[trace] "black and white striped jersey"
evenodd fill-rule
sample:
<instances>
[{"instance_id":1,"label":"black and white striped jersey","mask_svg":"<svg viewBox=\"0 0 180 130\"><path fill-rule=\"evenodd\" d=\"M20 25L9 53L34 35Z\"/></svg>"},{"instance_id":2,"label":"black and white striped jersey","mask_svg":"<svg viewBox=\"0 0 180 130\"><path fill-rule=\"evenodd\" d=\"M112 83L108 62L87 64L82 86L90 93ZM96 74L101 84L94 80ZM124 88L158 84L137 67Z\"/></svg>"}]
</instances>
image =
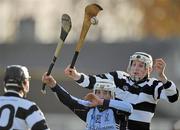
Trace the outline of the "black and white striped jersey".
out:
<instances>
[{"instance_id":1,"label":"black and white striped jersey","mask_svg":"<svg viewBox=\"0 0 180 130\"><path fill-rule=\"evenodd\" d=\"M50 130L48 127L43 114L36 104L26 99L21 98L16 92L6 92L4 96L0 96L0 130Z\"/></svg>"},{"instance_id":2,"label":"black and white striped jersey","mask_svg":"<svg viewBox=\"0 0 180 130\"><path fill-rule=\"evenodd\" d=\"M129 123L128 121L129 129L132 130L149 130L150 128L150 123L155 111L156 105L159 99L163 99L167 101L172 103L178 100L178 95L179 97L178 91L175 85L172 81L168 81L166 82L168 83L164 84L162 82L157 79L153 78L146 78L142 80L143 81L137 83L133 82L128 74L122 71L113 71L115 72L111 72L98 75L86 75L82 73L81 74L81 78L77 81L76 82L81 86L89 89L93 89L93 87L97 80L102 79L107 79L112 80L114 81L117 88L116 89L116 98L126 101L132 104L134 109L132 113L129 117Z\"/></svg>"}]
</instances>

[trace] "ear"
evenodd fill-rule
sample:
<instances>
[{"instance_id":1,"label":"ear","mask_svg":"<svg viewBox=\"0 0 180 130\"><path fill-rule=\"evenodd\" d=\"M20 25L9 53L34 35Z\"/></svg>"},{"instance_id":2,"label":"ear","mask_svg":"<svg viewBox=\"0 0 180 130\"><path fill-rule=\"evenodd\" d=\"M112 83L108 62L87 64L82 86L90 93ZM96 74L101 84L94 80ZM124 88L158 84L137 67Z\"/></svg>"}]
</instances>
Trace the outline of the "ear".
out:
<instances>
[{"instance_id":1,"label":"ear","mask_svg":"<svg viewBox=\"0 0 180 130\"><path fill-rule=\"evenodd\" d=\"M24 80L23 83L23 85L24 91L28 91L29 87L28 83L29 85L28 80Z\"/></svg>"},{"instance_id":2,"label":"ear","mask_svg":"<svg viewBox=\"0 0 180 130\"><path fill-rule=\"evenodd\" d=\"M151 67L149 67L149 72L150 74L153 70L153 68Z\"/></svg>"},{"instance_id":3,"label":"ear","mask_svg":"<svg viewBox=\"0 0 180 130\"><path fill-rule=\"evenodd\" d=\"M153 70L153 68L152 67L148 67L147 70L148 76L148 78Z\"/></svg>"},{"instance_id":4,"label":"ear","mask_svg":"<svg viewBox=\"0 0 180 130\"><path fill-rule=\"evenodd\" d=\"M26 84L27 86L27 81L25 79L23 82L24 87Z\"/></svg>"}]
</instances>

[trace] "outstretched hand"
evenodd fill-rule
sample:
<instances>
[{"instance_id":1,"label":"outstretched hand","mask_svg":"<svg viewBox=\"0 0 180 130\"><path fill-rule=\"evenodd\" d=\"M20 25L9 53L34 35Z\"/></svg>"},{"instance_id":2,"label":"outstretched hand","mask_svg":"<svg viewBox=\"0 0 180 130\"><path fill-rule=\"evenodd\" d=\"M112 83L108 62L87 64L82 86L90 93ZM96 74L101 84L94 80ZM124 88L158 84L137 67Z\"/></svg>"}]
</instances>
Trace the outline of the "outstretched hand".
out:
<instances>
[{"instance_id":1,"label":"outstretched hand","mask_svg":"<svg viewBox=\"0 0 180 130\"><path fill-rule=\"evenodd\" d=\"M104 99L100 99L98 96L93 93L89 93L84 97L85 99L86 100L91 102L90 106L93 107L95 107L99 105L103 105L103 103Z\"/></svg>"},{"instance_id":2,"label":"outstretched hand","mask_svg":"<svg viewBox=\"0 0 180 130\"><path fill-rule=\"evenodd\" d=\"M81 76L82 75L78 72L77 71L75 67L74 68L70 68L70 65L69 65L65 68L64 73L65 75L73 79L74 80L79 80Z\"/></svg>"},{"instance_id":3,"label":"outstretched hand","mask_svg":"<svg viewBox=\"0 0 180 130\"><path fill-rule=\"evenodd\" d=\"M166 65L165 61L161 58L157 59L155 59L154 67L154 71L157 72L159 80L160 80L164 83L166 83L167 79L166 75L165 74L165 69Z\"/></svg>"}]
</instances>

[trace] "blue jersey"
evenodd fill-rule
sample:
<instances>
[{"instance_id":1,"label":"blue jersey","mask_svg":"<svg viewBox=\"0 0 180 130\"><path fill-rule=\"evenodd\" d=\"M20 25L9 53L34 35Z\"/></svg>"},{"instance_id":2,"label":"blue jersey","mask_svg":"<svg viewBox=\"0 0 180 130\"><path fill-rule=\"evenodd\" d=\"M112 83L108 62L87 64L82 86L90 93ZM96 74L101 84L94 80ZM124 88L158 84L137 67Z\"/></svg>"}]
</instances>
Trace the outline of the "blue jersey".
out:
<instances>
[{"instance_id":1,"label":"blue jersey","mask_svg":"<svg viewBox=\"0 0 180 130\"><path fill-rule=\"evenodd\" d=\"M88 113L86 121L87 125L86 126L86 130L117 130L116 126L116 122L114 116L114 111L113 113L112 109L107 109L103 111L101 111L96 107L97 108L90 109Z\"/></svg>"},{"instance_id":2,"label":"blue jersey","mask_svg":"<svg viewBox=\"0 0 180 130\"><path fill-rule=\"evenodd\" d=\"M62 103L68 107L78 116L84 121L87 123L86 128L86 130L116 130L120 128L117 128L122 126L119 126L119 123L125 120L121 120L123 116L123 119L128 116L129 116L132 111L133 108L132 107L130 104L123 101L117 100L112 100L114 99L108 100L104 100L103 106L93 107L89 107L90 102L85 100L79 99L70 95L64 88L58 85L51 89L56 93L59 99ZM125 129L126 126L124 126L121 130Z\"/></svg>"}]
</instances>

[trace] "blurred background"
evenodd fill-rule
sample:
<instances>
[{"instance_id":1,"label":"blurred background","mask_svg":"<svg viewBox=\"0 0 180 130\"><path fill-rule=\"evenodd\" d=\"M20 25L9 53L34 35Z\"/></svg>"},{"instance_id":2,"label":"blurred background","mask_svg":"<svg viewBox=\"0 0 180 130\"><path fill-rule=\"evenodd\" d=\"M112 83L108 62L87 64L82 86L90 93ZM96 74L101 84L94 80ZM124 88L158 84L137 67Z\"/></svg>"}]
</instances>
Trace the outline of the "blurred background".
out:
<instances>
[{"instance_id":1,"label":"blurred background","mask_svg":"<svg viewBox=\"0 0 180 130\"><path fill-rule=\"evenodd\" d=\"M180 23L180 0L105 0L22 0L0 0L0 86L0 94L3 95L3 76L6 66L12 64L20 64L28 67L31 75L32 76L30 92L28 98L35 101L43 111L52 130L83 130L85 127L85 123L78 119L75 115L59 102L51 91L47 88L47 95L42 95L40 91L42 86L41 79L42 74L46 72L53 56L58 40L60 34L61 18L62 14L66 13L70 15L72 20L72 29L69 34L63 47L60 55L53 69L52 74L57 80L62 85L73 95L82 98L89 91L80 87L72 80L64 76L63 72L66 66L70 63L74 53L75 45L79 38L84 15L84 10L85 6L92 3L96 3L103 7L104 10L98 14L99 24L91 27L88 33L83 47L77 61L76 67L78 71L88 74L95 74L117 70L124 70L125 72L128 64L129 56L136 51L143 51L152 54L153 58L164 58L167 63L166 74L170 80L174 81L180 90ZM164 101L161 101L157 106L156 112L151 125L152 130L173 130L173 127L180 128L180 122L177 121L180 119L180 113L179 111L180 105L179 101L173 104L170 104ZM154 73L152 76L156 76Z\"/></svg>"}]
</instances>

